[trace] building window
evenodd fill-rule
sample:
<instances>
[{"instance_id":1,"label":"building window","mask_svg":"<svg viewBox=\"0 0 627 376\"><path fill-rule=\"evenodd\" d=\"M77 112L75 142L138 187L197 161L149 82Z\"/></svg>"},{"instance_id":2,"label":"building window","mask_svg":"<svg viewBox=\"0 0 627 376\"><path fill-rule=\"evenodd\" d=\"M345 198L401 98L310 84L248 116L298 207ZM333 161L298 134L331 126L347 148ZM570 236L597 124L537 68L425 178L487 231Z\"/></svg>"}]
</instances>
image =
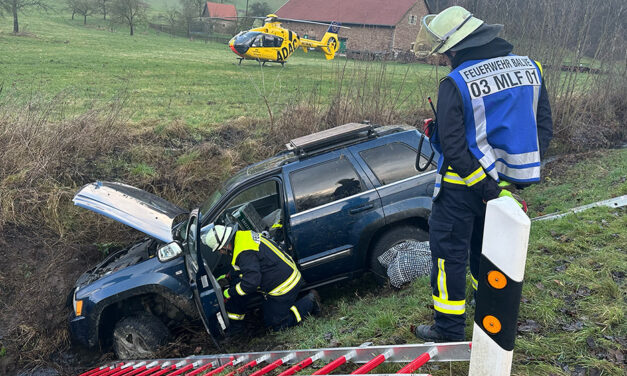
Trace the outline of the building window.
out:
<instances>
[{"instance_id":1,"label":"building window","mask_svg":"<svg viewBox=\"0 0 627 376\"><path fill-rule=\"evenodd\" d=\"M409 18L409 24L412 25L416 25L417 23L417 18L419 18L415 15L410 15Z\"/></svg>"}]
</instances>

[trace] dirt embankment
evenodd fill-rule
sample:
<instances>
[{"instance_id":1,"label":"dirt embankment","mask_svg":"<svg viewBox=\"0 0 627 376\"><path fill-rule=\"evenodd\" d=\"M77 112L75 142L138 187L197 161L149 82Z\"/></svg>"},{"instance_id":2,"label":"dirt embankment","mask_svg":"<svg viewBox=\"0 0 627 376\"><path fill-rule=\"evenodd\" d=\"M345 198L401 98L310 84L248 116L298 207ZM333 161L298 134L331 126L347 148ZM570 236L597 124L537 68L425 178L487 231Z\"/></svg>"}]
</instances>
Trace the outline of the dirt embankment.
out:
<instances>
[{"instance_id":1,"label":"dirt embankment","mask_svg":"<svg viewBox=\"0 0 627 376\"><path fill-rule=\"evenodd\" d=\"M17 366L28 364L31 371L43 368L50 368L54 363L57 371L63 373L66 365L61 353L69 349L67 329L67 316L69 311L66 305L66 299L77 277L100 257L94 246L84 246L77 244L68 244L55 239L55 235L43 230L37 233L32 229L9 227L4 229L0 242L0 270L2 270L0 296L2 304L2 319L0 323L0 344L7 349L5 355L0 358L0 374L10 374L17 371ZM42 358L41 354L49 354L53 357L48 359Z\"/></svg>"}]
</instances>

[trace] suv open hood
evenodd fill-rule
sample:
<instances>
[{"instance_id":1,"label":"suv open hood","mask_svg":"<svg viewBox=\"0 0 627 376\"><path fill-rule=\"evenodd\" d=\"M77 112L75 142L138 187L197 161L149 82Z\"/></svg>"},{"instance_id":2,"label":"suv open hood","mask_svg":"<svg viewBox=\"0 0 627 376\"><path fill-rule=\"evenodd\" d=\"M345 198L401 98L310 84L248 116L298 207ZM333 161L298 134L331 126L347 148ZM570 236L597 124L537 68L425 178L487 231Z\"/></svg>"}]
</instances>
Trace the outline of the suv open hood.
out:
<instances>
[{"instance_id":1,"label":"suv open hood","mask_svg":"<svg viewBox=\"0 0 627 376\"><path fill-rule=\"evenodd\" d=\"M173 242L172 228L173 221L177 216L188 211L161 198L140 189L124 184L112 182L96 182L85 185L74 197L73 201L76 205L106 216L129 226L166 243Z\"/></svg>"}]
</instances>

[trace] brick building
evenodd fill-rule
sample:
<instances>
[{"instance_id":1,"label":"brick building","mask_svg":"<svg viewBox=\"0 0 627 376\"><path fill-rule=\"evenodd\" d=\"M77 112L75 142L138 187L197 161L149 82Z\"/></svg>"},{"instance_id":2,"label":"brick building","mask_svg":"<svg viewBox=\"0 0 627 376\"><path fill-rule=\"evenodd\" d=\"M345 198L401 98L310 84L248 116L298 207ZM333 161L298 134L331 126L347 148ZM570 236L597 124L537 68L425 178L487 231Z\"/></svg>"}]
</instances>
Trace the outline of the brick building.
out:
<instances>
[{"instance_id":1,"label":"brick building","mask_svg":"<svg viewBox=\"0 0 627 376\"><path fill-rule=\"evenodd\" d=\"M219 33L232 33L237 24L237 10L233 4L225 4L209 2L206 2L203 8L201 19L202 17L206 20L211 19L208 24L212 26L213 31Z\"/></svg>"},{"instance_id":2,"label":"brick building","mask_svg":"<svg viewBox=\"0 0 627 376\"><path fill-rule=\"evenodd\" d=\"M289 0L276 13L279 17L294 19L329 23L333 21L341 22L343 26L347 26L351 29L341 29L339 35L341 46L340 52L346 51L366 51L379 53L402 52L411 50L419 30L421 18L429 12L425 0L344 0L340 1L328 0ZM283 26L295 31L301 36L313 39L320 39L326 31L327 27L323 25L310 24L293 21L282 21Z\"/></svg>"}]
</instances>

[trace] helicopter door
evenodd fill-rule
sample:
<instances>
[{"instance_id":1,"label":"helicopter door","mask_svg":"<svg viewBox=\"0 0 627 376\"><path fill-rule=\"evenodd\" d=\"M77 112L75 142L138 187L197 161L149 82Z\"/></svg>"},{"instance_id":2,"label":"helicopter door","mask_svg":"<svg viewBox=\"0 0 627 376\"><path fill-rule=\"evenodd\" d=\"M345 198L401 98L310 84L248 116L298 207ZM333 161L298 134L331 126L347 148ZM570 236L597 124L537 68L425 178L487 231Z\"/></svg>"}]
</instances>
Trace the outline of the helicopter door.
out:
<instances>
[{"instance_id":1,"label":"helicopter door","mask_svg":"<svg viewBox=\"0 0 627 376\"><path fill-rule=\"evenodd\" d=\"M262 56L263 38L263 34L258 34L252 42L249 51L248 49L248 54L249 54L254 58L261 58Z\"/></svg>"}]
</instances>

